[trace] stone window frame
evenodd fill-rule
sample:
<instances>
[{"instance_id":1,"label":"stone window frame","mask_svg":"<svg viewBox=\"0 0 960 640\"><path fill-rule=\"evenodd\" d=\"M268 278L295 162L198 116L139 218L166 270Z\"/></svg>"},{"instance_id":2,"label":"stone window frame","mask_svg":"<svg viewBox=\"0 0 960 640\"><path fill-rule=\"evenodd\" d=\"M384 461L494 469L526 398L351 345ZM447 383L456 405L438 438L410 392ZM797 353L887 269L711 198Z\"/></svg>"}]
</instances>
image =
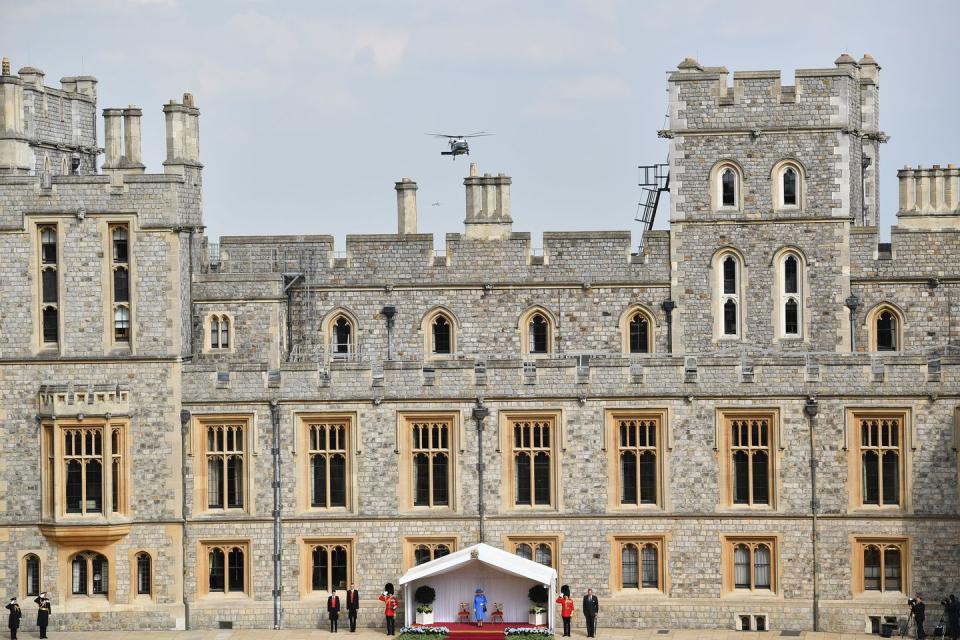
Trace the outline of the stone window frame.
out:
<instances>
[{"instance_id":1,"label":"stone window frame","mask_svg":"<svg viewBox=\"0 0 960 640\"><path fill-rule=\"evenodd\" d=\"M531 532L532 533L504 533L502 539L503 549L509 553L517 555L517 548L522 544L529 545L533 554L532 561L536 562L535 558L536 548L541 545L545 545L551 549L551 567L557 572L558 582L560 578L561 560L562 547L565 536L561 533L551 533L547 534Z\"/></svg>"},{"instance_id":2,"label":"stone window frame","mask_svg":"<svg viewBox=\"0 0 960 640\"><path fill-rule=\"evenodd\" d=\"M904 351L905 321L906 315L903 310L893 303L888 301L881 301L871 308L866 315L866 328L869 338L869 351L873 353L887 353L896 354ZM877 322L880 316L884 312L888 312L892 314L896 322L895 341L896 339L896 349L890 350L878 351L877 344Z\"/></svg>"},{"instance_id":3,"label":"stone window frame","mask_svg":"<svg viewBox=\"0 0 960 640\"><path fill-rule=\"evenodd\" d=\"M711 261L713 288L714 341L743 341L746 336L746 324L747 311L745 305L746 296L743 294L747 287L747 273L746 262L741 252L733 247L726 246L716 251ZM732 334L725 333L725 306L728 300L735 304L737 313L736 322L736 332ZM735 266L735 293L725 293L725 281L724 266L727 258L732 258Z\"/></svg>"},{"instance_id":4,"label":"stone window frame","mask_svg":"<svg viewBox=\"0 0 960 640\"><path fill-rule=\"evenodd\" d=\"M656 330L657 328L655 316L646 306L639 303L633 303L621 315L619 321L619 326L622 352L627 355L653 355L656 351ZM638 315L642 315L645 319L647 323L647 351L631 352L631 343L630 328L633 318Z\"/></svg>"},{"instance_id":5,"label":"stone window frame","mask_svg":"<svg viewBox=\"0 0 960 640\"><path fill-rule=\"evenodd\" d=\"M460 509L460 488L459 455L462 451L463 435L462 417L459 411L439 410L441 411L397 411L397 443L399 483L398 488L398 512L407 514L418 513L457 513ZM448 426L448 463L447 467L448 485L448 505L414 505L415 495L413 457L413 423L418 421L446 422Z\"/></svg>"},{"instance_id":6,"label":"stone window frame","mask_svg":"<svg viewBox=\"0 0 960 640\"><path fill-rule=\"evenodd\" d=\"M19 599L23 600L36 597L41 593L45 591L44 586L43 568L46 559L44 553L39 550L30 550L20 553L20 578L18 584ZM37 588L36 593L30 593L28 588L29 580L29 568L28 564L31 559L35 559L37 564Z\"/></svg>"},{"instance_id":7,"label":"stone window frame","mask_svg":"<svg viewBox=\"0 0 960 640\"><path fill-rule=\"evenodd\" d=\"M862 536L854 534L850 536L851 552L851 591L855 599L894 599L899 600L913 593L913 588L911 583L912 573L911 550L913 539L909 536L892 536L874 535ZM900 548L901 568L901 589L896 591L882 589L878 591L865 589L864 574L864 552L868 546L878 546L882 548L888 546L896 546ZM881 563L881 580L885 580L883 565ZM884 562L884 555L881 550L881 562Z\"/></svg>"},{"instance_id":8,"label":"stone window frame","mask_svg":"<svg viewBox=\"0 0 960 640\"><path fill-rule=\"evenodd\" d=\"M773 210L781 212L802 212L806 210L806 170L802 163L793 158L784 158L776 163L771 169L770 175L771 179L771 194ZM797 202L794 206L784 203L783 181L787 168L795 170L797 177Z\"/></svg>"},{"instance_id":9,"label":"stone window frame","mask_svg":"<svg viewBox=\"0 0 960 640\"><path fill-rule=\"evenodd\" d=\"M425 544L431 551L431 560L437 558L434 556L435 548L439 545L447 545L450 554L455 553L460 547L460 535L455 535L445 536L440 535L436 536L405 536L402 538L403 550L403 560L402 571L406 571L416 566L415 561L415 552L418 547Z\"/></svg>"},{"instance_id":10,"label":"stone window frame","mask_svg":"<svg viewBox=\"0 0 960 640\"><path fill-rule=\"evenodd\" d=\"M323 338L323 349L330 359L335 360L339 359L348 360L359 355L359 323L356 316L347 308L339 306L330 310L323 318L321 322L321 334ZM350 325L350 338L347 352L334 352L334 326L341 317Z\"/></svg>"},{"instance_id":11,"label":"stone window frame","mask_svg":"<svg viewBox=\"0 0 960 640\"><path fill-rule=\"evenodd\" d=\"M715 426L716 430L715 437L716 449L719 456L719 510L732 512L749 511L775 512L779 510L778 504L781 487L779 471L782 461L783 438L779 409L768 407L746 408L739 407L733 408L722 407L716 409ZM733 494L734 485L733 478L731 431L731 421L749 419L753 418L765 419L769 421L768 449L768 504L755 504L751 501L747 504L734 503Z\"/></svg>"},{"instance_id":12,"label":"stone window frame","mask_svg":"<svg viewBox=\"0 0 960 640\"><path fill-rule=\"evenodd\" d=\"M130 583L129 596L131 602L137 601L144 602L148 601L155 602L157 598L156 589L156 562L157 552L140 547L136 547L129 550L128 559L130 571ZM149 594L139 594L139 556L146 555L150 562L149 571Z\"/></svg>"},{"instance_id":13,"label":"stone window frame","mask_svg":"<svg viewBox=\"0 0 960 640\"><path fill-rule=\"evenodd\" d=\"M750 534L721 534L722 597L739 598L765 598L774 597L783 598L780 553L782 542L782 537L780 533L752 533ZM735 585L735 574L734 557L735 549L740 545L747 545L751 549L750 562L751 586L754 580L755 554L757 546L766 545L770 553L770 589L765 589L752 586L748 589L738 589Z\"/></svg>"},{"instance_id":14,"label":"stone window frame","mask_svg":"<svg viewBox=\"0 0 960 640\"><path fill-rule=\"evenodd\" d=\"M666 597L670 591L670 585L669 564L667 560L668 550L667 546L671 539L671 534L666 532L648 533L641 532L634 534L615 534L608 536L609 558L609 591L612 597L627 597L634 596L647 597L653 596ZM658 556L658 588L642 587L642 554L642 548L651 544L657 548ZM622 565L622 556L623 548L628 545L635 545L638 550L638 576L639 580L637 588L623 586Z\"/></svg>"},{"instance_id":15,"label":"stone window frame","mask_svg":"<svg viewBox=\"0 0 960 640\"><path fill-rule=\"evenodd\" d=\"M131 464L130 419L125 417L100 417L45 419L41 421L41 458L47 462L41 474L44 514L62 522L84 521L105 523L120 519L124 520L130 516ZM101 430L101 511L87 513L82 504L82 513L67 513L66 508L65 431L78 430ZM114 504L114 490L115 462L120 468L117 489L118 504ZM119 431L118 446L120 453L114 451L113 433Z\"/></svg>"},{"instance_id":16,"label":"stone window frame","mask_svg":"<svg viewBox=\"0 0 960 640\"><path fill-rule=\"evenodd\" d=\"M66 570L65 575L68 588L64 591L66 598L71 600L90 599L101 599L111 603L115 601L117 586L115 557L108 556L104 550L88 547L65 553L66 563ZM94 574L93 569L93 560L98 556L102 557L107 564L106 593L93 593ZM73 562L82 555L86 563L86 593L73 593Z\"/></svg>"},{"instance_id":17,"label":"stone window frame","mask_svg":"<svg viewBox=\"0 0 960 640\"><path fill-rule=\"evenodd\" d=\"M536 410L513 410L499 411L498 430L498 450L501 454L501 511L515 513L560 512L563 508L562 482L563 456L565 449L564 413L562 409L538 409ZM549 421L552 425L550 453L551 463L550 467L551 477L551 503L547 505L517 505L515 499L516 488L515 479L514 432L512 422L517 420L528 420ZM531 494L531 503L536 501ZM533 474L531 466L531 479Z\"/></svg>"},{"instance_id":18,"label":"stone window frame","mask_svg":"<svg viewBox=\"0 0 960 640\"><path fill-rule=\"evenodd\" d=\"M669 464L667 452L672 448L667 440L669 429L669 411L665 408L640 409L628 408L609 408L604 411L606 437L604 447L607 452L607 466L608 510L629 512L664 511L668 502L669 490L667 480L669 476ZM657 463L657 498L654 504L622 504L620 500L621 487L619 434L618 423L620 419L652 420L656 422L656 441L655 452Z\"/></svg>"},{"instance_id":19,"label":"stone window frame","mask_svg":"<svg viewBox=\"0 0 960 640\"><path fill-rule=\"evenodd\" d=\"M254 514L253 496L255 496L255 474L253 469L258 451L257 444L257 432L255 415L248 413L227 413L223 414L193 414L191 424L192 431L188 456L193 457L193 515L221 516L229 514ZM242 425L244 429L244 457L243 461L244 503L243 508L209 508L207 492L206 433L209 427L220 425Z\"/></svg>"},{"instance_id":20,"label":"stone window frame","mask_svg":"<svg viewBox=\"0 0 960 640\"><path fill-rule=\"evenodd\" d=\"M912 461L916 438L912 410L908 407L879 408L875 407L848 407L846 412L844 442L847 455L849 486L848 494L849 498L848 509L850 513L910 513L912 509ZM901 425L899 430L900 446L899 484L900 494L899 504L894 505L875 505L863 503L863 489L860 418L877 418L898 419Z\"/></svg>"},{"instance_id":21,"label":"stone window frame","mask_svg":"<svg viewBox=\"0 0 960 640\"><path fill-rule=\"evenodd\" d=\"M196 589L198 599L253 599L252 560L252 543L250 538L200 538L197 542L196 574L197 578ZM209 590L209 553L214 548L220 548L224 553L224 592ZM229 591L229 552L235 548L239 548L243 551L244 565L244 589L240 591Z\"/></svg>"},{"instance_id":22,"label":"stone window frame","mask_svg":"<svg viewBox=\"0 0 960 640\"><path fill-rule=\"evenodd\" d=\"M211 311L205 315L203 325L203 337L204 353L217 354L234 353L236 342L236 336L234 316L232 313L223 311ZM220 323L218 333L220 337L216 346L212 343L212 326L214 321ZM227 326L228 346L222 348L223 323L226 322Z\"/></svg>"},{"instance_id":23,"label":"stone window frame","mask_svg":"<svg viewBox=\"0 0 960 640\"><path fill-rule=\"evenodd\" d=\"M709 177L710 185L710 206L712 212L719 213L742 212L744 208L745 174L740 164L732 159L726 158L719 161L711 168ZM723 175L727 169L732 170L735 177L735 184L734 205L723 205L722 191L723 187L722 182Z\"/></svg>"},{"instance_id":24,"label":"stone window frame","mask_svg":"<svg viewBox=\"0 0 960 640\"><path fill-rule=\"evenodd\" d=\"M805 255L799 248L792 246L787 246L778 250L774 255L773 264L775 268L774 291L773 298L776 304L774 312L774 325L776 329L776 336L778 340L808 341L807 322L808 315L805 311L807 304L807 261ZM786 334L786 302L791 299L797 302L797 312L798 334ZM786 262L792 256L797 262L797 293L786 293Z\"/></svg>"},{"instance_id":25,"label":"stone window frame","mask_svg":"<svg viewBox=\"0 0 960 640\"><path fill-rule=\"evenodd\" d=\"M103 265L104 299L104 312L106 320L104 328L104 341L112 349L124 350L135 353L135 303L136 297L134 247L135 238L134 217L127 218L112 218L106 222L102 242ZM127 256L125 262L115 261L113 235L119 228L127 232ZM115 292L114 280L116 272L120 267L127 270L127 301L117 301L114 296ZM124 341L117 340L115 329L116 312L120 307L127 310L128 339Z\"/></svg>"},{"instance_id":26,"label":"stone window frame","mask_svg":"<svg viewBox=\"0 0 960 640\"><path fill-rule=\"evenodd\" d=\"M521 354L523 358L528 359L547 358L556 350L556 337L555 333L557 324L555 316L545 307L541 305L531 305L521 314L518 321L518 330L520 338ZM540 315L546 322L546 333L547 343L545 351L533 353L530 350L530 325L535 315Z\"/></svg>"},{"instance_id":27,"label":"stone window frame","mask_svg":"<svg viewBox=\"0 0 960 640\"><path fill-rule=\"evenodd\" d=\"M355 582L357 574L356 570L357 536L313 536L309 535L298 537L297 542L299 553L299 581L298 586L300 600L315 600L325 602L331 591L312 590L313 562L313 548L320 546L332 547L341 546L345 548L347 553L347 573L346 584L348 589L351 582Z\"/></svg>"},{"instance_id":28,"label":"stone window frame","mask_svg":"<svg viewBox=\"0 0 960 640\"><path fill-rule=\"evenodd\" d=\"M423 348L424 360L440 360L456 358L458 353L458 337L461 327L460 323L456 315L446 307L441 305L432 308L422 316L420 327L424 344ZM440 317L444 317L450 328L450 353L435 353L435 343L433 329L433 323Z\"/></svg>"},{"instance_id":29,"label":"stone window frame","mask_svg":"<svg viewBox=\"0 0 960 640\"><path fill-rule=\"evenodd\" d=\"M295 412L294 417L296 430L293 454L295 458L298 480L294 488L298 513L335 514L358 513L357 470L357 458L360 453L360 429L357 412ZM311 425L322 424L344 423L346 427L346 494L345 507L312 507L312 473L310 439Z\"/></svg>"},{"instance_id":30,"label":"stone window frame","mask_svg":"<svg viewBox=\"0 0 960 640\"><path fill-rule=\"evenodd\" d=\"M36 331L34 333L35 348L37 352L54 353L62 353L64 345L64 330L65 326L62 301L62 294L64 290L64 281L63 256L65 231L60 219L53 217L44 217L31 220L34 249L32 253L33 273L37 274L35 286L35 306L34 311ZM54 231L56 243L56 262L44 263L42 256L42 234L48 229ZM56 275L57 300L53 302L43 302L43 271L54 271ZM57 312L57 341L46 341L44 337L44 310L50 308Z\"/></svg>"}]
</instances>

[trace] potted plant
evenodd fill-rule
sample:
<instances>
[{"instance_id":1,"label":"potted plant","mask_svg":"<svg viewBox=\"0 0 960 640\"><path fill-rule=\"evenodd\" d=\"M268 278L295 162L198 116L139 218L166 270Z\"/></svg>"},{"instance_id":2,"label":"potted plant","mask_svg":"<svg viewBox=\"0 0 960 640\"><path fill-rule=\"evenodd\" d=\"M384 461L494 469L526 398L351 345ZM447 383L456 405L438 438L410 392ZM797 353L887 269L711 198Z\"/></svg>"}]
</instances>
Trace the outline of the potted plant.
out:
<instances>
[{"instance_id":1,"label":"potted plant","mask_svg":"<svg viewBox=\"0 0 960 640\"><path fill-rule=\"evenodd\" d=\"M528 596L532 604L529 610L529 615L528 624L540 626L546 624L546 604L549 598L549 593L547 587L543 585L535 585L529 589Z\"/></svg>"},{"instance_id":2,"label":"potted plant","mask_svg":"<svg viewBox=\"0 0 960 640\"><path fill-rule=\"evenodd\" d=\"M420 625L432 625L434 621L432 605L436 597L436 593L434 589L427 585L422 585L416 589L414 595L415 601L418 603L416 609L416 623Z\"/></svg>"}]
</instances>

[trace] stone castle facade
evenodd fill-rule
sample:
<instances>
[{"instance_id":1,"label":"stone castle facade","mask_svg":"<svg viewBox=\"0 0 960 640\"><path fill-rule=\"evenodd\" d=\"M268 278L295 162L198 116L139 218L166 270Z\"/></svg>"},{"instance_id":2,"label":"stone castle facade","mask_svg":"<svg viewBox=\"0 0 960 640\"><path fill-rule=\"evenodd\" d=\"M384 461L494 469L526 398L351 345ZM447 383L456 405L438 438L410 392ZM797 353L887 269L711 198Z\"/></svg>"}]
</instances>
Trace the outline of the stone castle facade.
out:
<instances>
[{"instance_id":1,"label":"stone castle facade","mask_svg":"<svg viewBox=\"0 0 960 640\"><path fill-rule=\"evenodd\" d=\"M444 252L416 228L416 182L398 181L398 234L349 236L342 255L330 236L223 237L217 246L204 238L198 110L189 94L165 105L167 156L162 173L147 173L140 158L140 108L104 109L104 149L97 147L95 78L65 78L53 89L38 68L0 74L0 390L4 435L0 460L0 583L8 594L52 593L56 628L145 629L322 625L325 594L354 580L364 598L360 624L378 625L380 589L415 564L482 540L555 567L576 594L591 586L601 596L601 626L868 630L906 612L906 595L922 592L931 604L960 587L960 354L960 171L955 166L900 170L899 218L888 243L879 243L879 65L843 55L832 68L797 70L795 87L782 86L779 72L729 72L686 59L669 79L670 230L646 230L641 251L632 251L630 232L547 232L540 241L512 229L509 176L469 173L464 232L447 234Z\"/></svg>"}]
</instances>

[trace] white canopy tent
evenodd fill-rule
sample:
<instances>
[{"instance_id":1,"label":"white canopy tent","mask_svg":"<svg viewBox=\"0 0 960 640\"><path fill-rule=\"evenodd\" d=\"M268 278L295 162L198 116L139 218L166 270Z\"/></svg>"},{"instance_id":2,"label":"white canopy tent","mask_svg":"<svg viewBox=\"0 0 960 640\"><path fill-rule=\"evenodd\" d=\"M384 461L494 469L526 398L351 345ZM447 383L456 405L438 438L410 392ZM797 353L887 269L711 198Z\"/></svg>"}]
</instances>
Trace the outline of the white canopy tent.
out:
<instances>
[{"instance_id":1,"label":"white canopy tent","mask_svg":"<svg viewBox=\"0 0 960 640\"><path fill-rule=\"evenodd\" d=\"M418 587L427 584L436 591L436 599L433 605L435 623L456 622L460 602L468 602L472 606L475 589L482 588L488 600L488 612L492 612L494 602L504 604L504 622L527 622L530 604L527 590L538 583L548 587L549 598L547 606L549 628L554 630L557 572L553 568L528 560L494 547L480 543L412 568L401 577L399 583L404 590L405 625L413 624L416 607L413 596Z\"/></svg>"}]
</instances>

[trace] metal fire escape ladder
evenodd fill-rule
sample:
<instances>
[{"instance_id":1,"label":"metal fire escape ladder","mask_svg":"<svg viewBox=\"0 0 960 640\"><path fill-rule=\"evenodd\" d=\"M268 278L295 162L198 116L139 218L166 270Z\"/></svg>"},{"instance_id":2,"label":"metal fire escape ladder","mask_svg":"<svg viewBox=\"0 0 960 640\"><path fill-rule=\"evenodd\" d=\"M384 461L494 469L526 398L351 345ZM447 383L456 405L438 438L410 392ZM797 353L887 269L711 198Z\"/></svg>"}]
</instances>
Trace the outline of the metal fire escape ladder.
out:
<instances>
[{"instance_id":1,"label":"metal fire escape ladder","mask_svg":"<svg viewBox=\"0 0 960 640\"><path fill-rule=\"evenodd\" d=\"M669 192L669 170L667 164L656 164L639 166L639 185L641 189L641 198L638 204L635 220L642 223L644 232L653 228L659 202L663 192ZM642 251L642 234L640 248Z\"/></svg>"}]
</instances>

